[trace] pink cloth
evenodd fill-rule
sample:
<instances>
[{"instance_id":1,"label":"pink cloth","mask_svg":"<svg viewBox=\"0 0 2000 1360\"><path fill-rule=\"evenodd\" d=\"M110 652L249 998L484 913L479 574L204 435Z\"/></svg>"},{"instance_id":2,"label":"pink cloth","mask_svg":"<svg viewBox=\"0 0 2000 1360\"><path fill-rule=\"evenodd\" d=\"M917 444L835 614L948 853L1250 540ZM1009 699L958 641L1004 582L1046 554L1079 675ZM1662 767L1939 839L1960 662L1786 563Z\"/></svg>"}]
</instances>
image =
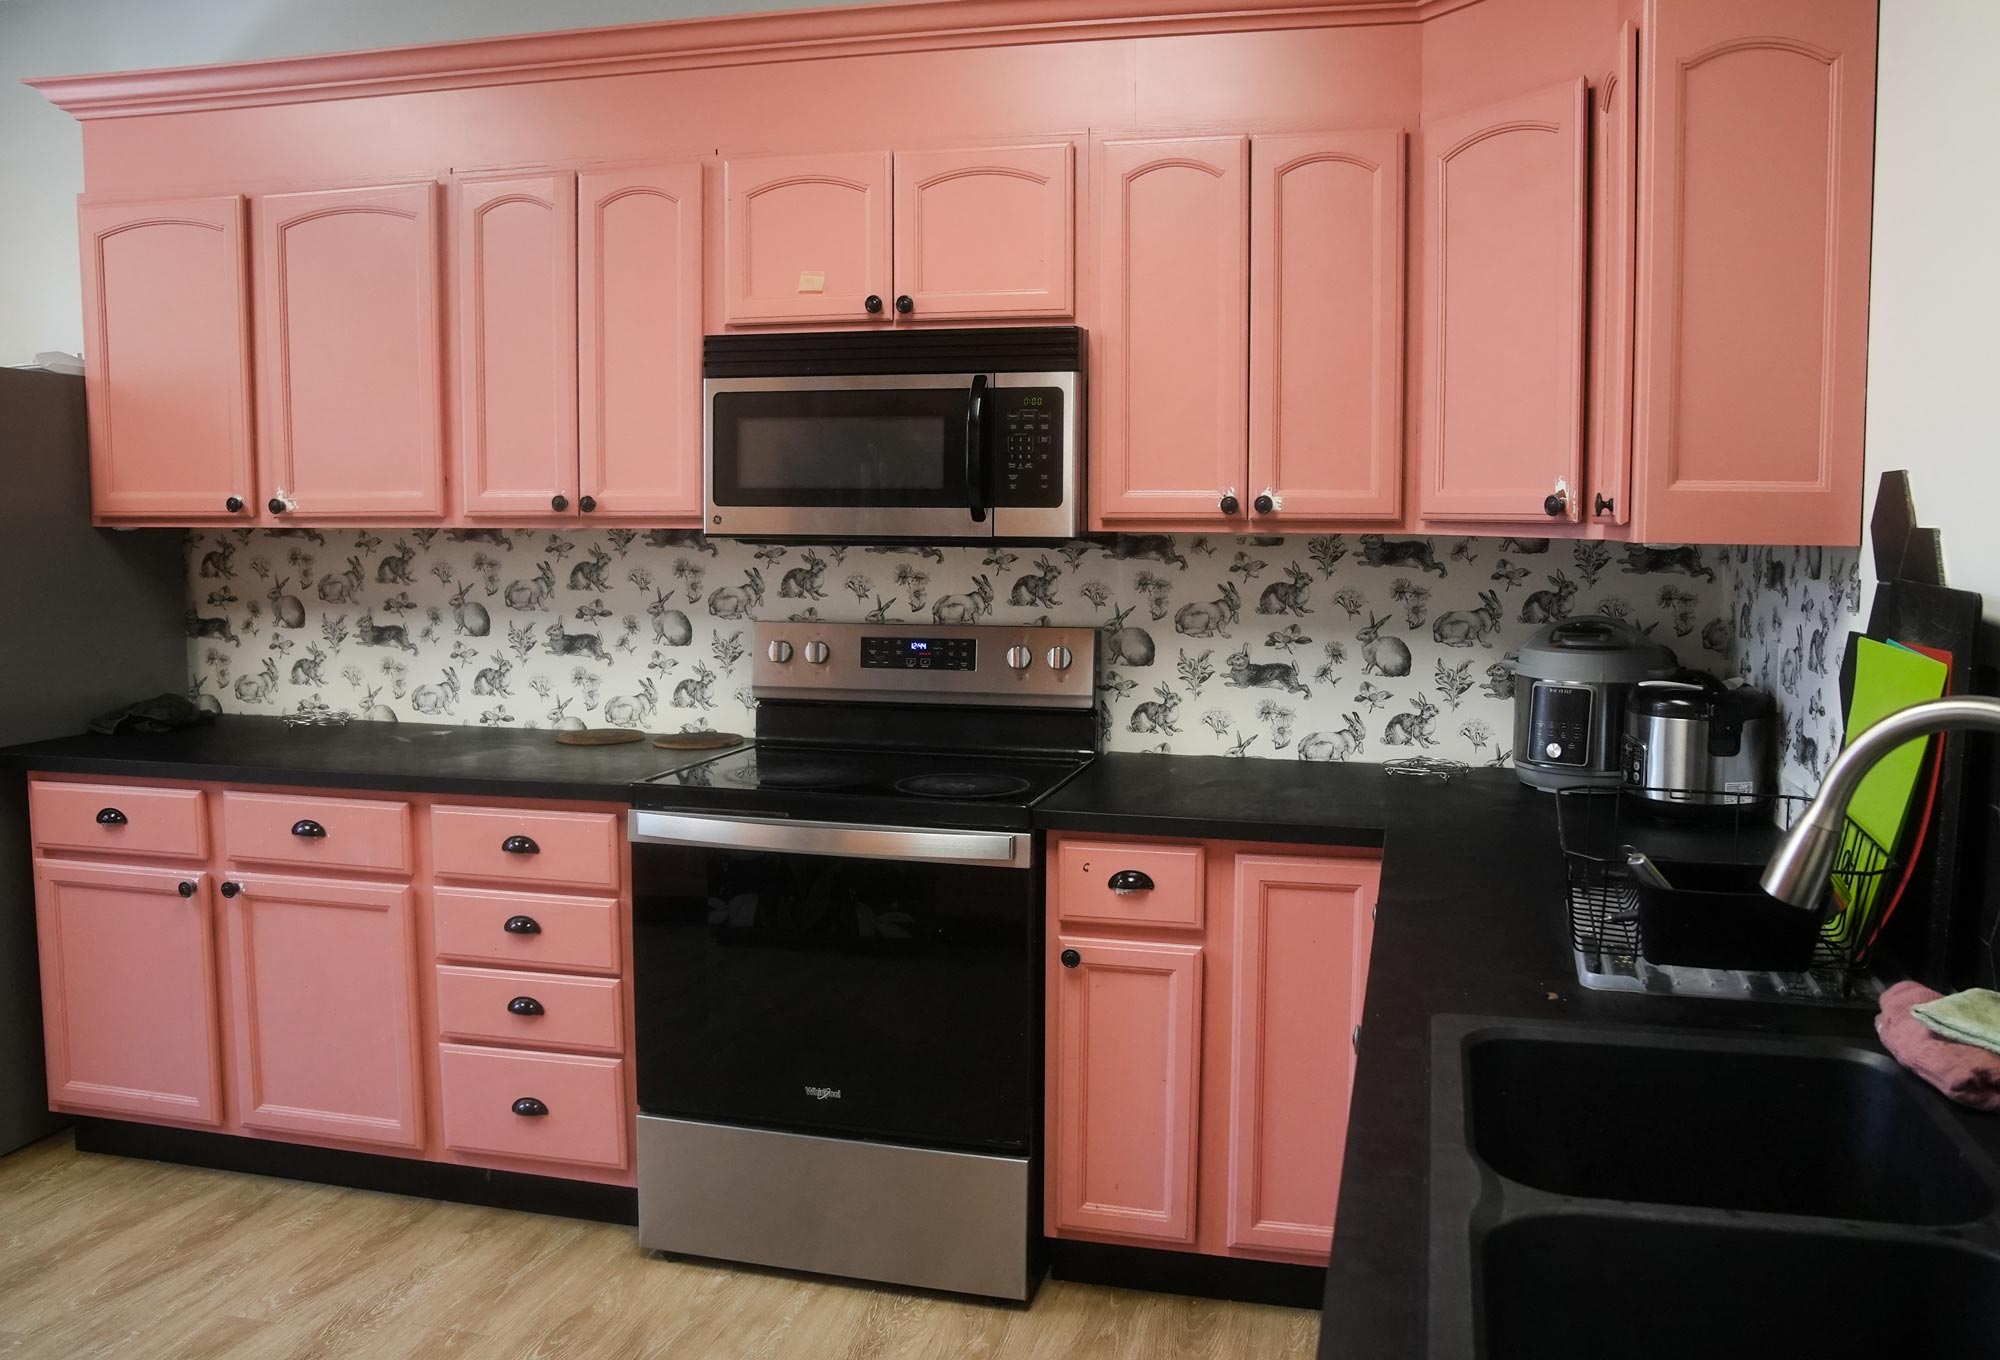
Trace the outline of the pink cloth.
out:
<instances>
[{"instance_id":1,"label":"pink cloth","mask_svg":"<svg viewBox=\"0 0 2000 1360\"><path fill-rule=\"evenodd\" d=\"M1989 1111L2000 1110L2000 1057L1979 1047L1940 1038L1911 1013L1914 1006L1938 999L1940 994L1912 981L1894 984L1883 993L1875 1026L1883 1046L1904 1066L1956 1102L1969 1107Z\"/></svg>"}]
</instances>

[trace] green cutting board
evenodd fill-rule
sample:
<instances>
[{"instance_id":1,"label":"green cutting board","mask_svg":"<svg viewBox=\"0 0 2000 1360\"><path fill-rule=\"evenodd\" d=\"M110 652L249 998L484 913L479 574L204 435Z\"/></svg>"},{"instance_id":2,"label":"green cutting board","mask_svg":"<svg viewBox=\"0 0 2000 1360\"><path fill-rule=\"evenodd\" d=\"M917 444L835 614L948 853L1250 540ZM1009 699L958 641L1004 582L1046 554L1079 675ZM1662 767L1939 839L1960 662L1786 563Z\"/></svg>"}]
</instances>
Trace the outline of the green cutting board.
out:
<instances>
[{"instance_id":1,"label":"green cutting board","mask_svg":"<svg viewBox=\"0 0 2000 1360\"><path fill-rule=\"evenodd\" d=\"M1943 696L1949 669L1943 662L1899 646L1865 637L1857 640L1852 692L1846 722L1848 743L1889 714L1921 702ZM1894 853L1922 767L1926 739L1917 738L1893 750L1864 777L1849 807L1849 817L1883 848Z\"/></svg>"}]
</instances>

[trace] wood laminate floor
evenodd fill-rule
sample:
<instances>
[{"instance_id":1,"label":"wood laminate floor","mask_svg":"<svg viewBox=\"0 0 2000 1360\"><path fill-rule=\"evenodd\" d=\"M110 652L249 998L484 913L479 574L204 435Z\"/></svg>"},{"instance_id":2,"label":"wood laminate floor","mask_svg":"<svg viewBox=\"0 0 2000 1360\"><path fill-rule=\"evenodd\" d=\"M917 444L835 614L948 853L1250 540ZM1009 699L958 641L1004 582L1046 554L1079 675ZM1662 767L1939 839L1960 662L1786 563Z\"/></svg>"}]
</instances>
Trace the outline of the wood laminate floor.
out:
<instances>
[{"instance_id":1,"label":"wood laminate floor","mask_svg":"<svg viewBox=\"0 0 2000 1360\"><path fill-rule=\"evenodd\" d=\"M1026 1309L648 1257L627 1228L81 1153L64 1134L0 1159L0 1356L136 1360L142 1357L375 1360L392 1357L665 1357L728 1360L1068 1360L1310 1356L1317 1337L1317 1315L1299 1310L1212 1302L1049 1281Z\"/></svg>"}]
</instances>

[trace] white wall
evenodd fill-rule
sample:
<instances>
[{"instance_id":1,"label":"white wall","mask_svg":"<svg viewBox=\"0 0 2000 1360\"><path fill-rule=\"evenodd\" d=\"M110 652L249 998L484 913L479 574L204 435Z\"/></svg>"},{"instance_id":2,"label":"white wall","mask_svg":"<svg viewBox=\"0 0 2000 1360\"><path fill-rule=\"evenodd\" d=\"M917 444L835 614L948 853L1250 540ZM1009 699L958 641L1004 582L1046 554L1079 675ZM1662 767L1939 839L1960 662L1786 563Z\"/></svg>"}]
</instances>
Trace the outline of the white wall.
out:
<instances>
[{"instance_id":1,"label":"white wall","mask_svg":"<svg viewBox=\"0 0 2000 1360\"><path fill-rule=\"evenodd\" d=\"M2000 96L1993 81L2000 66L2000 4L1992 0L1882 0L1867 435L1870 515L1875 484L1884 470L1909 469L1920 523L1942 530L1948 584L1984 593L1988 621L2000 623L2000 347L2000 184L1994 149L2000 145Z\"/></svg>"},{"instance_id":2,"label":"white wall","mask_svg":"<svg viewBox=\"0 0 2000 1360\"><path fill-rule=\"evenodd\" d=\"M0 0L0 365L23 363L42 350L80 351L82 340L73 197L83 188L79 124L19 82L24 77L243 60L744 11L813 7L831 0L448 0Z\"/></svg>"}]
</instances>

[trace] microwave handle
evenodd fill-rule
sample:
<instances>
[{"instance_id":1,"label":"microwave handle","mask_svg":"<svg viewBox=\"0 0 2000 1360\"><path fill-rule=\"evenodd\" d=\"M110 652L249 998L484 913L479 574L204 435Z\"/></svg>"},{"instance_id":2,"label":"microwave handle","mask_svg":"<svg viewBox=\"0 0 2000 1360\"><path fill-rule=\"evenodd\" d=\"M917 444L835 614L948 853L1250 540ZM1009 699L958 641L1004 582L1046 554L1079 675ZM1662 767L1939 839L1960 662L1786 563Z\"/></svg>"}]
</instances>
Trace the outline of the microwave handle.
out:
<instances>
[{"instance_id":1,"label":"microwave handle","mask_svg":"<svg viewBox=\"0 0 2000 1360\"><path fill-rule=\"evenodd\" d=\"M966 460L965 473L971 518L976 524L986 520L985 490L986 474L983 444L985 396L988 384L987 374L975 374L971 380L966 419Z\"/></svg>"}]
</instances>

